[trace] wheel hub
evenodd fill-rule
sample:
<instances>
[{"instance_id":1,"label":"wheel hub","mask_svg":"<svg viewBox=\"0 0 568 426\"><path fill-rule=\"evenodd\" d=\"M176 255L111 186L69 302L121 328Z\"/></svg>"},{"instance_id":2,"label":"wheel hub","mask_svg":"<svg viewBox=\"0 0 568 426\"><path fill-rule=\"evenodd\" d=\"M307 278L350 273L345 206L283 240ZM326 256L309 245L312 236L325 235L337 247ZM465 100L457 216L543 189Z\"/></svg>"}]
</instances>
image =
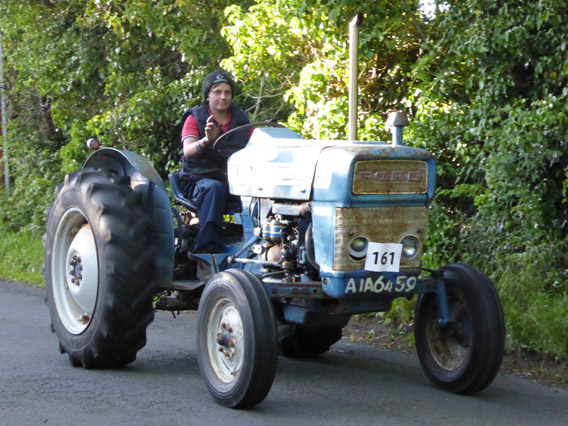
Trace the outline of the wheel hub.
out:
<instances>
[{"instance_id":1,"label":"wheel hub","mask_svg":"<svg viewBox=\"0 0 568 426\"><path fill-rule=\"evenodd\" d=\"M70 245L67 256L69 268L68 274L66 276L67 287L75 302L80 306L83 311L77 318L79 322L83 323L90 318L94 310L96 301L98 287L98 272L96 269L96 248L92 231L89 226L84 226L77 234ZM97 280L92 280L95 276ZM93 263L93 256L95 260Z\"/></svg>"},{"instance_id":2,"label":"wheel hub","mask_svg":"<svg viewBox=\"0 0 568 426\"><path fill-rule=\"evenodd\" d=\"M431 353L434 359L439 366L450 371L455 370L461 366L465 361L468 355L470 345L471 333L469 323L465 317L465 309L462 304L453 299L451 315L454 320L444 327L441 327L438 322L439 314L435 308L431 313L427 328L428 343L431 349Z\"/></svg>"},{"instance_id":3,"label":"wheel hub","mask_svg":"<svg viewBox=\"0 0 568 426\"><path fill-rule=\"evenodd\" d=\"M225 356L230 359L234 357L234 351L236 344L236 337L233 333L233 330L231 326L226 324L222 322L220 331L217 334L217 343L219 344L218 351L222 353Z\"/></svg>"},{"instance_id":4,"label":"wheel hub","mask_svg":"<svg viewBox=\"0 0 568 426\"><path fill-rule=\"evenodd\" d=\"M82 212L76 209L70 209L63 217L57 230L53 246L52 267L52 274L54 301L63 325L70 333L79 334L84 331L92 319L98 295L98 262L95 238L93 233Z\"/></svg>"},{"instance_id":5,"label":"wheel hub","mask_svg":"<svg viewBox=\"0 0 568 426\"><path fill-rule=\"evenodd\" d=\"M79 287L81 285L83 266L81 263L81 259L78 253L74 253L69 263L71 267L69 273L71 277L71 283L75 284Z\"/></svg>"},{"instance_id":6,"label":"wheel hub","mask_svg":"<svg viewBox=\"0 0 568 426\"><path fill-rule=\"evenodd\" d=\"M236 379L242 369L245 349L244 344L244 334L242 321L239 313L236 307L227 299L223 299L218 301L212 310L208 322L208 344L210 361L216 375L222 382L231 383Z\"/></svg>"}]
</instances>

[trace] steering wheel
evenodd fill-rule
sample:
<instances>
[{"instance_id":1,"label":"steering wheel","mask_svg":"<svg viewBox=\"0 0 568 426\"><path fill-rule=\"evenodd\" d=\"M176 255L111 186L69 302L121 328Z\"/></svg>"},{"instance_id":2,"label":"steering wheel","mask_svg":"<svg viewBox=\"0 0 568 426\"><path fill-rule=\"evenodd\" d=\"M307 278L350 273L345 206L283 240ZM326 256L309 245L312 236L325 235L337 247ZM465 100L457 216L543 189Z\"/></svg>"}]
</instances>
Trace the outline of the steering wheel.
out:
<instances>
[{"instance_id":1,"label":"steering wheel","mask_svg":"<svg viewBox=\"0 0 568 426\"><path fill-rule=\"evenodd\" d=\"M218 153L222 151L223 145L223 141L225 141L228 135L230 135L235 132L256 127L276 127L285 128L285 126L281 124L274 121L264 121L262 122L250 123L239 126L232 129L221 135L214 141L212 149Z\"/></svg>"}]
</instances>

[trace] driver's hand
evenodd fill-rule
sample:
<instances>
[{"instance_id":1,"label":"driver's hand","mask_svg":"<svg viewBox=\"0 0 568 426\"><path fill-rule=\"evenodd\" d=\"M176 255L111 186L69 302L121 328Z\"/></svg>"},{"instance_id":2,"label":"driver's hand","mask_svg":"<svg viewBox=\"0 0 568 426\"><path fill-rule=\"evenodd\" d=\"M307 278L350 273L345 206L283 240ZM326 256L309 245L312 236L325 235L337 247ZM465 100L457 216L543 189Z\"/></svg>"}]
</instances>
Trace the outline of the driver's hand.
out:
<instances>
[{"instance_id":1,"label":"driver's hand","mask_svg":"<svg viewBox=\"0 0 568 426\"><path fill-rule=\"evenodd\" d=\"M208 147L213 143L218 136L220 132L218 123L215 120L212 114L207 120L205 128L205 137L202 142Z\"/></svg>"}]
</instances>

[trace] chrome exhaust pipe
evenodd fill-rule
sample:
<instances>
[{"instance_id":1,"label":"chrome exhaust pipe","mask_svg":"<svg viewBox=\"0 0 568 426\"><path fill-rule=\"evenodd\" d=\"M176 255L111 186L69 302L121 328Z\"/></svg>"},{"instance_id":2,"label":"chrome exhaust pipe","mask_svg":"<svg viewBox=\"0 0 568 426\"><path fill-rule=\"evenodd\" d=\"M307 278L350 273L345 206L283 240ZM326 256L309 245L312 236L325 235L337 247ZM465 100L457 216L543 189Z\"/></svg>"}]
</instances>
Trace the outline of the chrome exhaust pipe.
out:
<instances>
[{"instance_id":1,"label":"chrome exhaust pipe","mask_svg":"<svg viewBox=\"0 0 568 426\"><path fill-rule=\"evenodd\" d=\"M358 61L359 39L359 31L364 19L364 15L360 12L351 21L349 27L349 102L348 141L357 141L358 113ZM409 125L409 121L407 115L403 112L394 112L389 114L388 120L385 124L392 134L392 145L404 145L403 136L403 128Z\"/></svg>"},{"instance_id":2,"label":"chrome exhaust pipe","mask_svg":"<svg viewBox=\"0 0 568 426\"><path fill-rule=\"evenodd\" d=\"M349 26L349 110L348 133L348 140L353 141L357 140L357 128L358 94L358 60L359 38L359 29L363 22L364 18L363 14L359 13L354 17Z\"/></svg>"}]
</instances>

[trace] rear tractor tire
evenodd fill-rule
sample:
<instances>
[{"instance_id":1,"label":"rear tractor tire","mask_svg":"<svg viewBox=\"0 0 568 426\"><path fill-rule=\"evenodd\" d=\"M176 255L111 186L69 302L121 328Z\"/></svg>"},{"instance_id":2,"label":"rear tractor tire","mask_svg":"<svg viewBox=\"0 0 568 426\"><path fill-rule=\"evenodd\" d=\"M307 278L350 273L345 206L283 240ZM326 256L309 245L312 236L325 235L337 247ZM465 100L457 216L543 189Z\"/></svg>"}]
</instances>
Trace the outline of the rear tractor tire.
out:
<instances>
[{"instance_id":1,"label":"rear tractor tire","mask_svg":"<svg viewBox=\"0 0 568 426\"><path fill-rule=\"evenodd\" d=\"M110 368L123 366L135 360L137 352L146 344L146 328L153 319L152 297L154 289L147 283L151 275L152 251L148 245L145 231L150 219L143 203L142 196L131 189L129 177L120 177L113 173L92 169L84 169L70 174L56 190L56 197L48 212L48 228L46 237L45 272L47 299L52 321L52 328L59 340L61 352L67 353L72 365L87 368Z\"/></svg>"}]
</instances>

